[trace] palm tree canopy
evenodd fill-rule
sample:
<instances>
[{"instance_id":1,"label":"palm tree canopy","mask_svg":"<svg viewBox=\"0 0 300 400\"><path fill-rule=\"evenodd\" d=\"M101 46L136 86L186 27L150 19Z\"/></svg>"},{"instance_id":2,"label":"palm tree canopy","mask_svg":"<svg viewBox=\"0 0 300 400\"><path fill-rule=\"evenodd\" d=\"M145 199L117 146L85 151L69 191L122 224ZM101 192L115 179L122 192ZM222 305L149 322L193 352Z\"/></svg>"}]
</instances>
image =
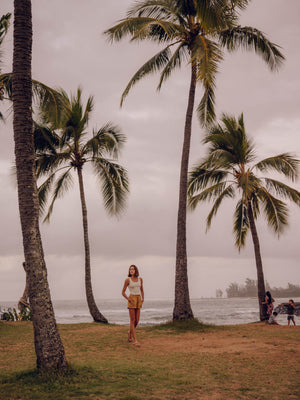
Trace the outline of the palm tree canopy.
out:
<instances>
[{"instance_id":1,"label":"palm tree canopy","mask_svg":"<svg viewBox=\"0 0 300 400\"><path fill-rule=\"evenodd\" d=\"M43 124L35 125L36 169L38 178L48 176L39 188L39 195L41 212L44 212L50 192L52 192L52 199L45 220L49 220L55 200L63 195L72 186L72 170L81 170L86 162L90 162L101 187L105 208L109 214L119 214L124 210L129 187L127 171L115 162L126 139L118 127L110 123L105 124L99 129L94 131L91 139L86 138L86 131L90 115L94 105L93 98L89 97L84 108L82 102L82 91L79 87L76 94L70 97L61 89L60 94L68 106L58 121L53 113L47 114L47 109L42 110L40 115Z\"/></svg>"},{"instance_id":2,"label":"palm tree canopy","mask_svg":"<svg viewBox=\"0 0 300 400\"><path fill-rule=\"evenodd\" d=\"M263 33L256 29L249 27L242 27L238 25L238 11L245 8L250 1L244 0L145 0L136 2L129 10L126 17L116 25L104 32L111 41L119 41L128 35L132 41L141 40L150 40L163 45L163 49L147 61L135 74L129 82L122 95L121 105L131 89L140 79L149 74L160 71L159 89L175 69L179 68L183 61L194 64L196 71L196 79L203 84L204 93L198 107L198 113L201 123L205 124L213 121L215 117L214 107L215 99L214 93L216 76L219 62L223 59L223 48L232 51L242 48L248 50L253 50L260 55L271 69L275 69L279 67L284 58L277 45L269 41Z\"/></svg>"},{"instance_id":3,"label":"palm tree canopy","mask_svg":"<svg viewBox=\"0 0 300 400\"><path fill-rule=\"evenodd\" d=\"M266 217L268 224L278 235L287 224L288 208L285 200L291 201L300 206L300 192L284 183L267 176L258 176L258 172L274 172L282 175L287 179L293 181L297 180L300 160L288 152L270 157L255 163L255 150L252 142L246 133L244 123L243 114L237 119L228 115L223 115L221 122L211 127L203 141L209 145L207 155L189 174L188 194L189 198L189 208L194 209L200 202L214 200L213 206L207 218L207 229L210 226L212 219L216 214L224 198L233 198L237 193L240 197L235 210L234 223L235 244L239 249L244 245L249 226L247 210L250 202L255 219L260 213L261 209Z\"/></svg>"}]
</instances>

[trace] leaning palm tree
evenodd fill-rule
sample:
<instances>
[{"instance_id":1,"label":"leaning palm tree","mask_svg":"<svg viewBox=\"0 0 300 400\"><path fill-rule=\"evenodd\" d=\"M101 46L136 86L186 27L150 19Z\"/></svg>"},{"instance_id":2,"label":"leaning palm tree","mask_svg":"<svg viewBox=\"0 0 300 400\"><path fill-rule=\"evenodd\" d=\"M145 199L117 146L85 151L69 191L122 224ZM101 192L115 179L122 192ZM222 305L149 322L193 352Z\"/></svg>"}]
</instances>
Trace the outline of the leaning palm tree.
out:
<instances>
[{"instance_id":1,"label":"leaning palm tree","mask_svg":"<svg viewBox=\"0 0 300 400\"><path fill-rule=\"evenodd\" d=\"M78 179L82 212L85 255L85 283L87 303L92 317L97 322L107 323L107 319L99 311L93 295L91 279L90 250L88 234L88 221L83 179L83 168L86 163L91 163L102 188L105 207L109 214L118 214L123 211L128 193L128 179L126 170L110 158L116 159L121 148L125 141L125 136L121 134L118 127L108 123L93 133L92 137L86 140L86 130L91 112L93 108L93 98L89 96L85 108L83 108L81 96L82 92L78 89L76 95L69 98L65 92L60 92L69 106L64 118L60 122L58 126L47 108L42 114L46 126L36 126L35 144L36 148L36 169L38 177L47 176L47 179L39 186L39 195L41 211L44 211L47 203L48 196L52 190L52 199L44 221L49 220L56 199L60 197L69 189L72 182L72 171L76 170Z\"/></svg>"},{"instance_id":2,"label":"leaning palm tree","mask_svg":"<svg viewBox=\"0 0 300 400\"><path fill-rule=\"evenodd\" d=\"M31 0L14 0L14 46L12 84L13 120L18 196L19 209L26 269L26 273L29 283L29 299L32 315L35 347L38 369L45 370L53 369L58 370L67 366L67 362L62 342L56 324L47 277L47 273L39 227L39 206L35 170L35 153L33 139L32 104L31 62L32 44L32 23Z\"/></svg>"},{"instance_id":3,"label":"leaning palm tree","mask_svg":"<svg viewBox=\"0 0 300 400\"><path fill-rule=\"evenodd\" d=\"M265 286L260 246L255 221L263 210L268 224L278 236L287 224L288 208L286 203L280 199L286 199L295 203L300 207L300 192L274 178L258 175L257 172L265 173L271 171L281 174L286 178L294 181L297 177L300 160L288 153L281 154L267 158L253 164L255 157L255 151L251 139L247 137L244 124L243 113L237 121L233 116L223 115L221 124L213 125L204 140L209 146L208 155L190 172L188 185L189 205L193 210L201 202L214 200L213 206L207 218L207 230L210 226L212 219L216 214L223 200L227 198L232 198L237 194L239 198L235 209L233 230L235 237L235 244L239 250L245 245L247 233L250 229L254 246L257 274L259 310L261 320L266 319L266 310L262 304L265 294Z\"/></svg>"},{"instance_id":4,"label":"leaning palm tree","mask_svg":"<svg viewBox=\"0 0 300 400\"><path fill-rule=\"evenodd\" d=\"M131 37L131 41L149 40L163 45L163 49L147 61L135 74L129 82L122 95L121 105L132 87L142 78L157 71L161 71L158 90L176 68L181 67L183 62L188 63L190 70L190 85L185 123L181 163L177 228L175 299L173 314L173 319L193 319L189 296L187 270L186 231L187 181L192 121L195 98L195 92L197 84L201 84L203 88L203 95L197 109L200 120L203 125L210 123L215 119L214 107L215 99L214 95L216 76L219 64L223 58L223 47L231 52L240 49L253 50L258 53L272 70L276 69L284 59L277 46L269 41L264 34L255 28L238 26L238 10L244 9L250 0L144 0L136 2L128 12L126 17L116 25L105 32L111 41L119 41L127 35Z\"/></svg>"}]
</instances>

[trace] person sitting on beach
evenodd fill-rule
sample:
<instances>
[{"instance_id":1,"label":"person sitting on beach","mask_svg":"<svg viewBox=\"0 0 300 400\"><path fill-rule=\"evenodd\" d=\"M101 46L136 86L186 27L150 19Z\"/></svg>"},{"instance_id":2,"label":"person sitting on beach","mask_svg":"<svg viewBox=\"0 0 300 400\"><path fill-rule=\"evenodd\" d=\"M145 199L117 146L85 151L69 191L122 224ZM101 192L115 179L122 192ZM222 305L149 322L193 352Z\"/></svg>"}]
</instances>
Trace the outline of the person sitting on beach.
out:
<instances>
[{"instance_id":1,"label":"person sitting on beach","mask_svg":"<svg viewBox=\"0 0 300 400\"><path fill-rule=\"evenodd\" d=\"M266 311L268 318L269 319L272 314L273 310L273 302L275 301L272 297L270 292L268 290L265 295L265 301L261 303L264 304L267 306L267 311Z\"/></svg>"},{"instance_id":2,"label":"person sitting on beach","mask_svg":"<svg viewBox=\"0 0 300 400\"><path fill-rule=\"evenodd\" d=\"M269 324L275 325L279 325L277 321L276 320L278 314L275 310L272 315L270 317L268 321Z\"/></svg>"},{"instance_id":3,"label":"person sitting on beach","mask_svg":"<svg viewBox=\"0 0 300 400\"><path fill-rule=\"evenodd\" d=\"M139 277L139 273L138 269L134 264L129 267L128 277L125 281L123 287L122 294L128 301L128 305L130 320L130 329L128 333L128 341L131 342L133 341L133 344L139 346L139 344L136 338L135 329L138 324L140 316L140 310L144 301L143 279ZM130 292L129 298L126 294L127 287Z\"/></svg>"}]
</instances>

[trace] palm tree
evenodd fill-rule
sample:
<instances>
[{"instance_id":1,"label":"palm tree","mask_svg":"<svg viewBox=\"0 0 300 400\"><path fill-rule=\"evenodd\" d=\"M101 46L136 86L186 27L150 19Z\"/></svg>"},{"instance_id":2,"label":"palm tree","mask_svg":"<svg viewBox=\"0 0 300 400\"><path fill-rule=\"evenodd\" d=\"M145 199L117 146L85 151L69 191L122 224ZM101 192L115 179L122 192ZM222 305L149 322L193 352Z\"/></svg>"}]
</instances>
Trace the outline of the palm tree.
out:
<instances>
[{"instance_id":1,"label":"palm tree","mask_svg":"<svg viewBox=\"0 0 300 400\"><path fill-rule=\"evenodd\" d=\"M47 175L47 179L39 186L39 195L41 210L44 212L48 196L52 190L52 199L45 220L49 220L56 199L62 196L65 191L69 189L72 182L72 170L77 172L82 210L85 254L85 278L86 296L89 309L94 321L107 323L106 319L98 309L93 294L91 280L90 251L88 232L87 210L83 182L83 167L87 162L91 163L102 188L105 208L111 215L118 214L124 210L125 203L128 192L128 179L126 170L118 164L105 157L111 157L116 159L121 148L125 141L125 136L119 132L119 128L108 123L93 133L92 138L85 140L86 130L91 112L93 108L93 98L89 96L84 110L81 98L82 92L79 87L75 96L68 97L64 91L60 91L68 106L68 110L58 126L53 122L48 107L43 115L48 126L39 126L36 132L35 142L36 146L36 168L38 178ZM58 128L59 134L50 129Z\"/></svg>"},{"instance_id":2,"label":"palm tree","mask_svg":"<svg viewBox=\"0 0 300 400\"><path fill-rule=\"evenodd\" d=\"M14 0L14 46L12 88L13 110L14 114L13 119L18 195L19 209L27 276L29 281L29 300L32 313L35 349L37 358L37 368L42 370L59 369L67 366L67 361L56 323L47 278L47 271L43 251L39 227L39 206L36 182L35 167L35 153L33 139L31 73L32 29L31 0Z\"/></svg>"},{"instance_id":3,"label":"palm tree","mask_svg":"<svg viewBox=\"0 0 300 400\"><path fill-rule=\"evenodd\" d=\"M240 197L235 209L233 230L235 237L235 244L239 250L244 246L249 228L253 240L257 272L259 310L261 320L266 319L266 311L262 304L265 294L265 286L260 246L255 221L263 210L268 224L274 232L279 235L287 224L288 208L286 203L279 198L290 200L300 206L300 192L282 182L269 177L259 176L254 172L276 172L293 181L297 178L298 168L300 161L290 154L286 153L264 159L252 165L251 164L255 159L255 151L251 140L247 137L242 113L238 120L231 116L223 115L221 124L212 126L203 142L209 144L208 155L190 172L188 185L189 205L193 210L201 202L214 200L213 206L207 218L207 230L210 226L212 219L216 214L223 200L227 198L233 198L237 193Z\"/></svg>"},{"instance_id":4,"label":"palm tree","mask_svg":"<svg viewBox=\"0 0 300 400\"><path fill-rule=\"evenodd\" d=\"M105 32L111 41L118 41L127 35L131 36L131 41L148 40L161 44L165 47L147 61L135 74L129 82L122 95L121 105L132 87L142 78L157 71L161 71L158 90L176 68L180 68L183 62L188 62L190 69L190 85L185 122L180 175L178 215L177 224L176 268L175 287L175 303L173 313L173 319L192 319L193 315L190 304L187 271L186 233L187 179L190 148L191 131L194 106L196 85L201 83L203 87L203 95L197 109L199 118L202 125L211 123L215 117L214 106L215 100L214 93L217 68L223 57L222 49L226 48L229 52L242 48L248 50L253 50L260 55L272 70L276 69L284 59L277 46L269 41L261 31L250 27L242 27L238 25L238 10L246 7L249 1L245 0L144 0L136 2L128 12L126 17L116 25Z\"/></svg>"}]
</instances>

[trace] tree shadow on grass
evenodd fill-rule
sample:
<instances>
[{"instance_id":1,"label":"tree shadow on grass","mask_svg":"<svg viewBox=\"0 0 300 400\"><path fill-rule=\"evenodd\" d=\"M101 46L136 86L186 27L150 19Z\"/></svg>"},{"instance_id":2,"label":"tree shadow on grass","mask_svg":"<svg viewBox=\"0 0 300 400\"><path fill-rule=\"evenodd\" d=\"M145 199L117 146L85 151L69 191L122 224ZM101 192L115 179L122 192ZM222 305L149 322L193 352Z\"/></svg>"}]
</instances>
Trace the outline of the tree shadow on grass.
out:
<instances>
[{"instance_id":1,"label":"tree shadow on grass","mask_svg":"<svg viewBox=\"0 0 300 400\"><path fill-rule=\"evenodd\" d=\"M167 331L175 334L187 332L198 332L219 331L227 328L224 326L220 326L205 324L198 320L199 319L193 318L195 319L180 321L170 321L166 323L144 328L148 331L153 331L157 332L162 331L162 332Z\"/></svg>"},{"instance_id":2,"label":"tree shadow on grass","mask_svg":"<svg viewBox=\"0 0 300 400\"><path fill-rule=\"evenodd\" d=\"M98 371L88 367L69 367L62 370L42 371L38 371L37 369L14 373L4 376L0 376L1 391L0 395L0 399L18 399L43 400L56 398L61 400L74 398L79 395L87 395L93 387L93 393L99 391L99 384L103 378ZM97 385L98 390L94 390Z\"/></svg>"}]
</instances>

